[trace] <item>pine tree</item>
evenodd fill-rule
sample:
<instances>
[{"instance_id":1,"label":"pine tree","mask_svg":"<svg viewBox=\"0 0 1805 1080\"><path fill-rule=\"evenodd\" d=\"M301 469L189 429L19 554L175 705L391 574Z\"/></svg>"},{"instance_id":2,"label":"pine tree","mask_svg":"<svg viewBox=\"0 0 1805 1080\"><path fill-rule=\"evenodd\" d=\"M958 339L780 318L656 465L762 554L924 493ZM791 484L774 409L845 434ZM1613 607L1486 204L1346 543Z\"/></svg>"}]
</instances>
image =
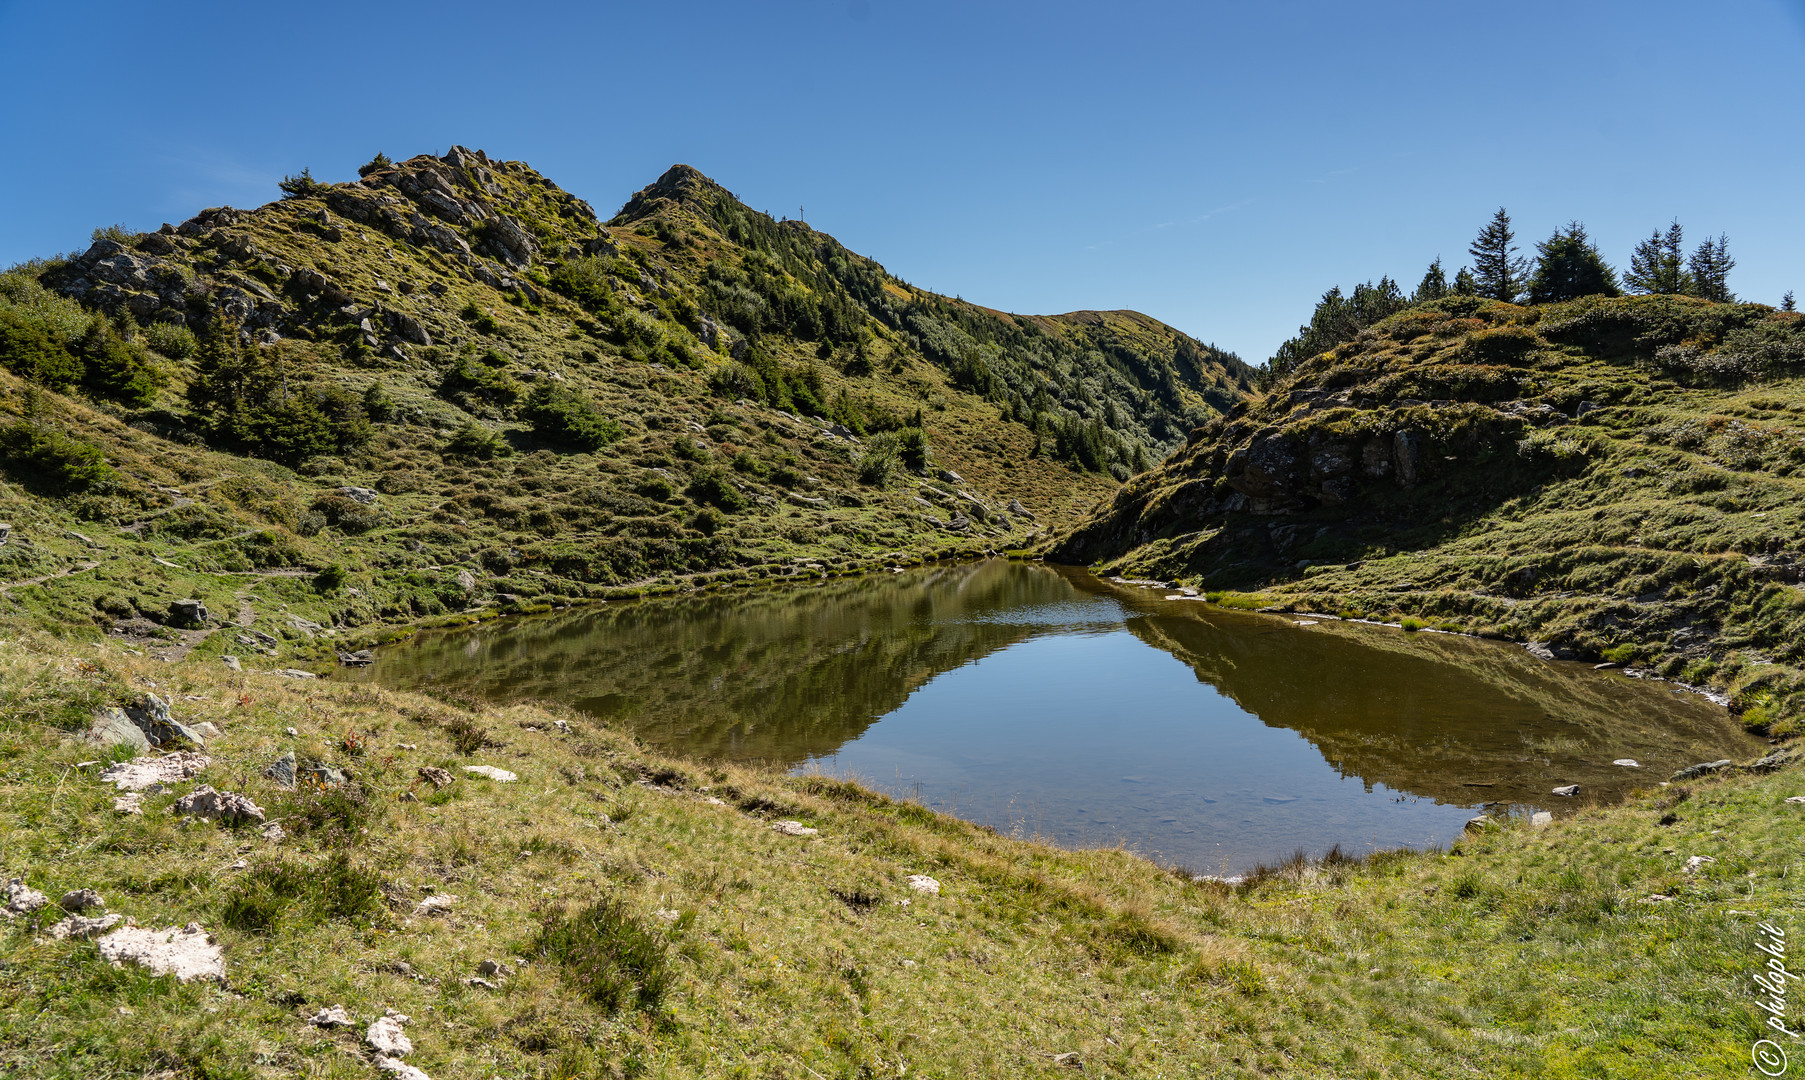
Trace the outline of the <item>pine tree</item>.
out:
<instances>
[{"instance_id":1,"label":"pine tree","mask_svg":"<svg viewBox=\"0 0 1805 1080\"><path fill-rule=\"evenodd\" d=\"M1649 239L1638 244L1631 258L1630 268L1624 275L1624 282L1633 291L1646 294L1675 295L1691 291L1682 251L1682 229L1676 219L1664 235L1657 229Z\"/></svg>"},{"instance_id":2,"label":"pine tree","mask_svg":"<svg viewBox=\"0 0 1805 1080\"><path fill-rule=\"evenodd\" d=\"M1501 206L1492 220L1480 233L1469 247L1469 253L1474 259L1474 273L1479 295L1506 302L1514 302L1523 289L1527 273L1527 260L1514 254L1516 250L1510 217Z\"/></svg>"},{"instance_id":3,"label":"pine tree","mask_svg":"<svg viewBox=\"0 0 1805 1080\"><path fill-rule=\"evenodd\" d=\"M1439 254L1429 267L1412 296L1412 302L1418 303L1442 299L1450 294L1450 289Z\"/></svg>"},{"instance_id":4,"label":"pine tree","mask_svg":"<svg viewBox=\"0 0 1805 1080\"><path fill-rule=\"evenodd\" d=\"M1687 272L1690 288L1686 290L1689 294L1720 303L1734 302L1735 296L1727 289L1727 274L1736 264L1727 251L1727 237L1721 234L1715 242L1708 239L1700 244L1688 261Z\"/></svg>"},{"instance_id":5,"label":"pine tree","mask_svg":"<svg viewBox=\"0 0 1805 1080\"><path fill-rule=\"evenodd\" d=\"M1616 296L1621 294L1615 271L1607 264L1579 221L1572 221L1564 229L1558 228L1548 240L1538 244L1538 264L1528 286L1528 303L1535 304L1557 302L1592 295Z\"/></svg>"},{"instance_id":6,"label":"pine tree","mask_svg":"<svg viewBox=\"0 0 1805 1080\"><path fill-rule=\"evenodd\" d=\"M1457 273L1452 286L1452 294L1460 296L1477 296L1481 294L1479 284L1469 267L1462 267Z\"/></svg>"},{"instance_id":7,"label":"pine tree","mask_svg":"<svg viewBox=\"0 0 1805 1080\"><path fill-rule=\"evenodd\" d=\"M1781 311L1791 312L1796 311L1796 304L1793 291L1789 290L1783 295L1781 306Z\"/></svg>"}]
</instances>

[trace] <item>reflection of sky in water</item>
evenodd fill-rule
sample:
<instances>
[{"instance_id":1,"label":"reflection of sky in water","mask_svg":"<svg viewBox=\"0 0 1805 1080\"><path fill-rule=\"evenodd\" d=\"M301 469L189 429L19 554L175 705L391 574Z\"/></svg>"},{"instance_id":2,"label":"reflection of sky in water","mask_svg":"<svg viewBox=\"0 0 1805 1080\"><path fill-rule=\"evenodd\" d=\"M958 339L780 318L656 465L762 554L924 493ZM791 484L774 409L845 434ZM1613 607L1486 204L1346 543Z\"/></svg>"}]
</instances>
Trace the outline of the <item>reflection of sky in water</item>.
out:
<instances>
[{"instance_id":1,"label":"reflection of sky in water","mask_svg":"<svg viewBox=\"0 0 1805 1080\"><path fill-rule=\"evenodd\" d=\"M1120 630L1109 635L1040 636L938 676L858 739L804 767L846 776L998 828L1069 845L1127 844L1147 855L1209 871L1280 857L1302 847L1317 854L1336 842L1349 851L1444 842L1457 834L1474 809L1410 797L1339 774L1310 743L1291 730L1266 727L1198 678L1187 665Z\"/></svg>"}]
</instances>

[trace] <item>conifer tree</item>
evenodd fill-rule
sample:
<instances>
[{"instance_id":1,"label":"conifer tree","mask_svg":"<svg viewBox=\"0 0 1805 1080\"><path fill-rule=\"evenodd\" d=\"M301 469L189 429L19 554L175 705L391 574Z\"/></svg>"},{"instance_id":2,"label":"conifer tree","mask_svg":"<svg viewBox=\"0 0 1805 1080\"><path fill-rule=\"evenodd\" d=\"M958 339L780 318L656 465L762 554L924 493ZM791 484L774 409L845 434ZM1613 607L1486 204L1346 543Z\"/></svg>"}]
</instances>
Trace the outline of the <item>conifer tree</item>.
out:
<instances>
[{"instance_id":1,"label":"conifer tree","mask_svg":"<svg viewBox=\"0 0 1805 1080\"><path fill-rule=\"evenodd\" d=\"M1689 259L1687 266L1687 276L1690 286L1688 293L1711 301L1723 303L1733 302L1736 297L1727 289L1727 274L1736 264L1727 251L1727 237L1721 234L1715 242L1709 239L1702 242Z\"/></svg>"},{"instance_id":2,"label":"conifer tree","mask_svg":"<svg viewBox=\"0 0 1805 1080\"><path fill-rule=\"evenodd\" d=\"M1460 296L1480 296L1480 287L1470 268L1462 267L1457 273L1452 286L1452 294Z\"/></svg>"},{"instance_id":3,"label":"conifer tree","mask_svg":"<svg viewBox=\"0 0 1805 1080\"><path fill-rule=\"evenodd\" d=\"M1796 310L1796 304L1794 294L1792 290L1788 290L1783 296L1781 306L1781 311L1792 312Z\"/></svg>"},{"instance_id":4,"label":"conifer tree","mask_svg":"<svg viewBox=\"0 0 1805 1080\"><path fill-rule=\"evenodd\" d=\"M1515 302L1526 282L1527 270L1526 260L1517 255L1510 218L1505 208L1501 207L1469 247L1469 253L1474 259L1474 275L1479 295L1506 302Z\"/></svg>"},{"instance_id":5,"label":"conifer tree","mask_svg":"<svg viewBox=\"0 0 1805 1080\"><path fill-rule=\"evenodd\" d=\"M1632 291L1645 294L1674 295L1691 291L1682 251L1682 228L1675 219L1665 234L1657 230L1646 240L1638 244L1632 256L1629 270L1624 275L1624 282Z\"/></svg>"},{"instance_id":6,"label":"conifer tree","mask_svg":"<svg viewBox=\"0 0 1805 1080\"><path fill-rule=\"evenodd\" d=\"M1607 264L1579 221L1572 221L1563 229L1558 227L1548 241L1539 242L1537 266L1528 286L1528 302L1532 304L1556 302L1592 295L1616 296L1621 294L1615 271Z\"/></svg>"},{"instance_id":7,"label":"conifer tree","mask_svg":"<svg viewBox=\"0 0 1805 1080\"><path fill-rule=\"evenodd\" d=\"M1412 302L1418 303L1442 299L1450 294L1450 287L1442 265L1442 261L1438 255L1428 268L1412 296Z\"/></svg>"}]
</instances>

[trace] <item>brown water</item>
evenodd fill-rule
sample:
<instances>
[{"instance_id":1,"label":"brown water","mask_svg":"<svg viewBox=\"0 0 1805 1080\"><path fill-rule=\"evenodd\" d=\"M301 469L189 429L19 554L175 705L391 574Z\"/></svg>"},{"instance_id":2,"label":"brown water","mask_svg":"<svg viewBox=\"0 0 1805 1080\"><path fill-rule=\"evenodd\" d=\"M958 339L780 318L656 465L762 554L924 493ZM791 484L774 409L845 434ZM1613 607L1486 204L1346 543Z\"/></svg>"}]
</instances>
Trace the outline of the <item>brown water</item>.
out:
<instances>
[{"instance_id":1,"label":"brown water","mask_svg":"<svg viewBox=\"0 0 1805 1080\"><path fill-rule=\"evenodd\" d=\"M1125 843L1149 856L1214 872L1339 845L1348 851L1447 843L1473 814L1571 810L1577 801L1551 796L1553 786L1580 783L1582 802L1613 799L1696 761L1751 755L1761 748L1721 709L1695 696L1580 665L1543 662L1510 645L1331 621L1310 626L1111 585L1080 571L997 561L767 591L636 602L433 634L382 651L362 677L409 689L453 688L498 700L552 698L629 729L649 745L685 756L755 761L846 776L1001 829L1073 846ZM1637 758L1643 769L1613 766L1616 758Z\"/></svg>"}]
</instances>

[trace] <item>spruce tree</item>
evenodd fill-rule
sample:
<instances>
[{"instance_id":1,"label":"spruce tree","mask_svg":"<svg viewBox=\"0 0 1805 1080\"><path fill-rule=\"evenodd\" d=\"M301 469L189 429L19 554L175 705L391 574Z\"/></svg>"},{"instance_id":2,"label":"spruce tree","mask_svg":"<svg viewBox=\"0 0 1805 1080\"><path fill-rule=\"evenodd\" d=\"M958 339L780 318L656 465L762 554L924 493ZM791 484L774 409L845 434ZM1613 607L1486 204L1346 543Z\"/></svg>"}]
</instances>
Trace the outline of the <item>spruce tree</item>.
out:
<instances>
[{"instance_id":1,"label":"spruce tree","mask_svg":"<svg viewBox=\"0 0 1805 1080\"><path fill-rule=\"evenodd\" d=\"M1412 302L1418 303L1442 299L1450 294L1450 289L1439 254L1430 265L1412 296Z\"/></svg>"},{"instance_id":2,"label":"spruce tree","mask_svg":"<svg viewBox=\"0 0 1805 1080\"><path fill-rule=\"evenodd\" d=\"M1794 294L1792 290L1788 290L1783 296L1781 306L1781 311L1791 312L1796 311L1796 304Z\"/></svg>"},{"instance_id":3,"label":"spruce tree","mask_svg":"<svg viewBox=\"0 0 1805 1080\"><path fill-rule=\"evenodd\" d=\"M1528 303L1535 304L1557 302L1592 295L1616 296L1621 294L1615 271L1607 264L1579 221L1572 221L1563 229L1558 227L1548 240L1538 244L1537 266L1528 286Z\"/></svg>"},{"instance_id":4,"label":"spruce tree","mask_svg":"<svg viewBox=\"0 0 1805 1080\"><path fill-rule=\"evenodd\" d=\"M1492 219L1468 248L1474 259L1474 273L1479 295L1506 302L1514 302L1523 289L1527 273L1527 261L1516 254L1510 216L1501 206Z\"/></svg>"},{"instance_id":5,"label":"spruce tree","mask_svg":"<svg viewBox=\"0 0 1805 1080\"><path fill-rule=\"evenodd\" d=\"M1631 258L1630 268L1624 275L1624 281L1632 291L1646 294L1675 295L1691 291L1682 251L1682 228L1675 219L1665 234L1657 230L1646 240L1638 244Z\"/></svg>"},{"instance_id":6,"label":"spruce tree","mask_svg":"<svg viewBox=\"0 0 1805 1080\"><path fill-rule=\"evenodd\" d=\"M1470 268L1462 267L1457 273L1452 286L1452 294L1462 296L1480 296L1480 286Z\"/></svg>"},{"instance_id":7,"label":"spruce tree","mask_svg":"<svg viewBox=\"0 0 1805 1080\"><path fill-rule=\"evenodd\" d=\"M1727 274L1736 264L1727 251L1727 237L1721 234L1714 243L1710 238L1700 244L1688 261L1689 294L1720 303L1734 302L1735 296L1727 289Z\"/></svg>"}]
</instances>

